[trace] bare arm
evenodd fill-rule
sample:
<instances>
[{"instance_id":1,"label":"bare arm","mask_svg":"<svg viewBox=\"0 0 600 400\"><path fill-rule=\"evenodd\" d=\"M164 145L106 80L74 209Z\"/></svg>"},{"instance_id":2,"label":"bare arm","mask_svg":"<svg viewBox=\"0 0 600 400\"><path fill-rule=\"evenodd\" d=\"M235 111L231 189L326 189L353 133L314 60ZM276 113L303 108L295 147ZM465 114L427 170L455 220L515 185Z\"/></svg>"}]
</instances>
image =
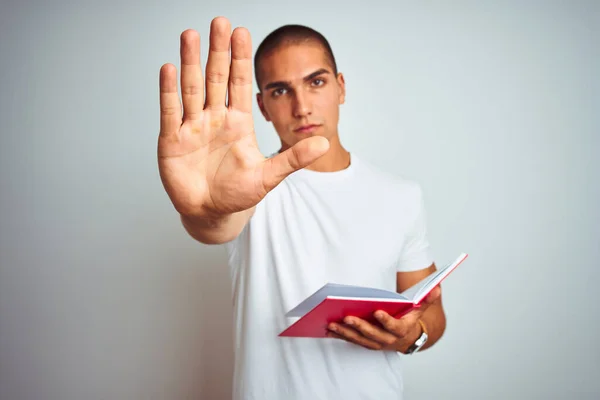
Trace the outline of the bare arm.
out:
<instances>
[{"instance_id":1,"label":"bare arm","mask_svg":"<svg viewBox=\"0 0 600 400\"><path fill-rule=\"evenodd\" d=\"M239 235L254 213L255 207L250 209L231 214L225 215L219 218L201 217L193 217L181 215L181 221L186 231L191 237L204 244L221 244L233 240Z\"/></svg>"},{"instance_id":2,"label":"bare arm","mask_svg":"<svg viewBox=\"0 0 600 400\"><path fill-rule=\"evenodd\" d=\"M255 135L252 113L252 49L250 33L244 27L231 30L230 21L219 16L211 22L205 77L202 72L200 56L200 37L195 30L185 30L180 36L181 80L181 99L178 93L177 68L171 64L164 64L160 70L160 131L158 141L158 165L162 183L187 232L201 243L222 243L232 240L240 233L252 215L257 204L288 175L312 163L326 153L329 147L328 139L321 137L307 138L274 157L267 158L259 151Z\"/></svg>"},{"instance_id":3,"label":"bare arm","mask_svg":"<svg viewBox=\"0 0 600 400\"><path fill-rule=\"evenodd\" d=\"M427 341L420 351L422 351L434 345L442 336L446 327L446 318L442 303L441 292L441 288L437 287L432 293L431 300L426 309L419 317L427 329L428 337ZM434 263L429 267L422 270L411 272L401 272L397 273L397 292L403 292L437 270ZM421 327L419 323L411 324L411 332L407 333L406 343L411 344L421 335ZM400 351L406 350L404 347Z\"/></svg>"}]
</instances>

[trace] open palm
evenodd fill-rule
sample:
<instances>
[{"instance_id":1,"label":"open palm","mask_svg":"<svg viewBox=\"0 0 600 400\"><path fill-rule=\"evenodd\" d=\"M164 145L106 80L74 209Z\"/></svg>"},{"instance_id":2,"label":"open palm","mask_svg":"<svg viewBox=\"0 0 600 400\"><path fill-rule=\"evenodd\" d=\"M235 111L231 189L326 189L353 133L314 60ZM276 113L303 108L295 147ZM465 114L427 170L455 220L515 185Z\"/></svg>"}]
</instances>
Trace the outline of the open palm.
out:
<instances>
[{"instance_id":1,"label":"open palm","mask_svg":"<svg viewBox=\"0 0 600 400\"><path fill-rule=\"evenodd\" d=\"M272 158L265 158L259 150L255 135L252 114L252 50L250 34L245 28L237 28L231 33L229 21L219 16L211 22L209 53L204 80L200 63L200 37L193 29L182 32L180 45L181 65L181 86L183 113L178 93L176 66L167 63L160 70L160 102L161 114L160 133L158 141L158 162L161 179L166 190L177 211L184 215L204 217L225 215L252 208L271 190L291 173L312 163L327 151L328 143L326 139L318 137L304 139L291 148Z\"/></svg>"}]
</instances>

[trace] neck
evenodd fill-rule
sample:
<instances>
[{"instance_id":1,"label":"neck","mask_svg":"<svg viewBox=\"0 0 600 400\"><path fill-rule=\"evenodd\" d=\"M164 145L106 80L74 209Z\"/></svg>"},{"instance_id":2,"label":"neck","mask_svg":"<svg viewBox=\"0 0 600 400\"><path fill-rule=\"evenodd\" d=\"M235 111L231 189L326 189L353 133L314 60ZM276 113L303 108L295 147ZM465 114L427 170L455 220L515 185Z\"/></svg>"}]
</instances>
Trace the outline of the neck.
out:
<instances>
[{"instance_id":1,"label":"neck","mask_svg":"<svg viewBox=\"0 0 600 400\"><path fill-rule=\"evenodd\" d=\"M330 146L328 151L313 163L306 167L304 169L320 172L333 172L345 169L350 165L350 154L342 145L338 135L334 135L329 141Z\"/></svg>"}]
</instances>

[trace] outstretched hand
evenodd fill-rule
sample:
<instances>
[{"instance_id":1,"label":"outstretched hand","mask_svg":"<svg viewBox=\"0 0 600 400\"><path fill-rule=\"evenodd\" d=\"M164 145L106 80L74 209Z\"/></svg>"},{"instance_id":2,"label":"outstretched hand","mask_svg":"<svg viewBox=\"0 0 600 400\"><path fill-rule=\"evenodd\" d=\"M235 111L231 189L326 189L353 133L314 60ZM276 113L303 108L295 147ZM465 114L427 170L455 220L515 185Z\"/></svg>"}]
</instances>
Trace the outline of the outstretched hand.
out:
<instances>
[{"instance_id":1,"label":"outstretched hand","mask_svg":"<svg viewBox=\"0 0 600 400\"><path fill-rule=\"evenodd\" d=\"M198 217L216 217L248 209L254 206L288 175L312 163L328 150L329 144L325 138L313 137L302 140L289 149L269 159L265 158L258 149L254 129L252 114L252 50L250 33L245 28L236 28L231 34L229 21L219 16L211 22L209 51L204 80L200 60L200 37L195 30L187 30L181 34L180 42L182 110L177 84L176 67L171 64L164 64L160 71L160 132L158 140L158 166L163 185L177 211L183 215Z\"/></svg>"},{"instance_id":2,"label":"outstretched hand","mask_svg":"<svg viewBox=\"0 0 600 400\"><path fill-rule=\"evenodd\" d=\"M404 352L410 347L421 334L421 327L418 321L429 306L435 302L441 295L441 289L438 285L422 302L420 306L400 318L396 318L381 310L377 311L374 315L379 323L379 326L370 323L360 318L349 316L345 318L343 324L335 323L330 323L329 328L328 337L341 339L374 350L388 350Z\"/></svg>"}]
</instances>

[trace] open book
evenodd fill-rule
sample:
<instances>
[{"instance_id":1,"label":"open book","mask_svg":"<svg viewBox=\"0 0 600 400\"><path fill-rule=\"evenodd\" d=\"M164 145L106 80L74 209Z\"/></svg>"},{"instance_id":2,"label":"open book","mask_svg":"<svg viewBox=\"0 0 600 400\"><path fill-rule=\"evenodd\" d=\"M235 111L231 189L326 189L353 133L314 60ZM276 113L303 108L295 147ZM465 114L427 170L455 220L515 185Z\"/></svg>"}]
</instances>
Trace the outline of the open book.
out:
<instances>
[{"instance_id":1,"label":"open book","mask_svg":"<svg viewBox=\"0 0 600 400\"><path fill-rule=\"evenodd\" d=\"M346 316L356 316L374 324L380 324L373 315L377 310L382 310L397 318L420 306L421 301L455 269L468 256L463 252L455 261L441 268L436 271L405 291L401 293L380 289L332 283L328 283L307 298L287 313L285 317L301 317L278 335L284 337L326 337L328 323L333 322L342 322Z\"/></svg>"}]
</instances>

